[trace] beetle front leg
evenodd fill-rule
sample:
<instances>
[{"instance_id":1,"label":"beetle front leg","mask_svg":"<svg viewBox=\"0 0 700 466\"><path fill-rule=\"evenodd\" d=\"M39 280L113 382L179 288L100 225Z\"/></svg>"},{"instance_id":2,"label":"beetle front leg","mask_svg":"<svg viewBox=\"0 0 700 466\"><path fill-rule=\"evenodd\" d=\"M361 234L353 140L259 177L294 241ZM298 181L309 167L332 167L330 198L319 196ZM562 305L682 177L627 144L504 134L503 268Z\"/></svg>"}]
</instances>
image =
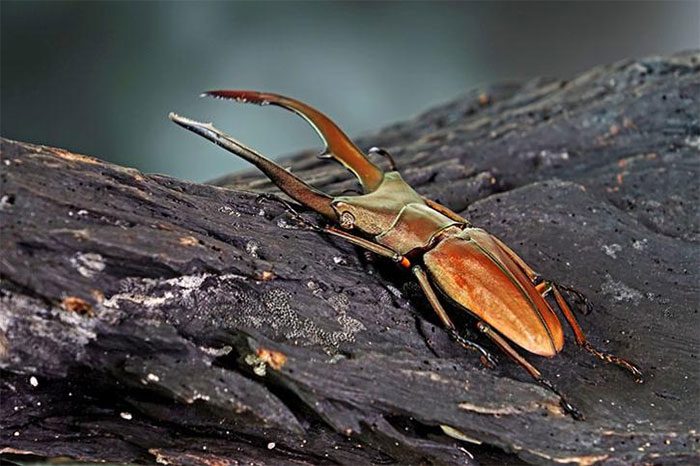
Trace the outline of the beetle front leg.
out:
<instances>
[{"instance_id":1,"label":"beetle front leg","mask_svg":"<svg viewBox=\"0 0 700 466\"><path fill-rule=\"evenodd\" d=\"M272 201L282 205L282 206L287 212L298 224L302 229L319 232L323 231L324 227L316 224L308 220L301 215L290 203L274 194L270 193L261 193L256 197L256 202L267 201Z\"/></svg>"},{"instance_id":2,"label":"beetle front leg","mask_svg":"<svg viewBox=\"0 0 700 466\"><path fill-rule=\"evenodd\" d=\"M411 269L427 299L447 330L452 339L467 349L479 352L481 361L484 366L491 368L496 367L497 361L495 357L480 345L464 337L458 332L456 327L441 304L424 270L418 265L414 265Z\"/></svg>"},{"instance_id":3,"label":"beetle front leg","mask_svg":"<svg viewBox=\"0 0 700 466\"><path fill-rule=\"evenodd\" d=\"M572 416L576 420L584 420L583 414L567 400L561 392L547 379L543 377L540 371L517 352L510 344L483 321L478 321L477 328L488 337L512 359L530 374L530 375L537 383L558 396L560 400L560 404L564 411Z\"/></svg>"}]
</instances>

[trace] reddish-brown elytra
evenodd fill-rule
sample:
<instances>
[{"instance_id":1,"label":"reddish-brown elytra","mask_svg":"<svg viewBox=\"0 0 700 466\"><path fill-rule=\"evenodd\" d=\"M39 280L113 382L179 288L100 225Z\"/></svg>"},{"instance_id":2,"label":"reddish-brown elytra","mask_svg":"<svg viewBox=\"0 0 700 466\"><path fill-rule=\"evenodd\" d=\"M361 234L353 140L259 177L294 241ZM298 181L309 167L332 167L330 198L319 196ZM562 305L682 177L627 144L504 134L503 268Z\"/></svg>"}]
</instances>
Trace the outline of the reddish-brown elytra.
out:
<instances>
[{"instance_id":1,"label":"reddish-brown elytra","mask_svg":"<svg viewBox=\"0 0 700 466\"><path fill-rule=\"evenodd\" d=\"M550 293L574 333L576 343L597 357L627 369L641 383L643 374L632 362L595 349L587 340L555 282L545 280L499 239L476 227L450 209L420 195L402 179L389 155L381 149L369 150L389 157L393 170L385 172L376 165L326 116L306 104L281 95L251 91L222 90L206 92L208 96L262 105L277 105L300 115L314 128L327 145L323 155L337 160L357 177L365 192L361 195L332 197L315 189L285 169L212 126L170 113L170 119L257 166L285 193L296 201L326 217L332 224L313 228L342 238L360 247L391 259L412 272L431 305L452 337L464 347L480 352L484 365L493 365L494 359L484 348L460 334L438 298L436 288L477 319L476 327L520 365L538 382L558 395L565 410L576 418L582 416L534 366L516 352L510 342L535 355L551 357L560 352L564 344L562 324L546 298Z\"/></svg>"}]
</instances>

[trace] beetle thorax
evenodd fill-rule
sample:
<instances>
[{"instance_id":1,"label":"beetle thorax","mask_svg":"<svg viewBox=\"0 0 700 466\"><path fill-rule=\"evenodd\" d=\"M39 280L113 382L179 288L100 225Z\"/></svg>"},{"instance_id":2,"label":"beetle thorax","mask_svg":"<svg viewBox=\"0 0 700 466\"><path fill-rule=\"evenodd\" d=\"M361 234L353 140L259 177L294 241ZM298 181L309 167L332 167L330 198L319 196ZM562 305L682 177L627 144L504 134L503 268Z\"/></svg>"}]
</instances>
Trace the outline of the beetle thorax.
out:
<instances>
[{"instance_id":1,"label":"beetle thorax","mask_svg":"<svg viewBox=\"0 0 700 466\"><path fill-rule=\"evenodd\" d=\"M376 190L367 194L356 196L344 196L335 198L332 205L336 212L341 227L345 229L354 229L374 237L376 242L390 248L400 254L406 254L413 250L427 247L435 236L446 228L457 223L428 206L422 197L403 181L397 172L390 172L385 174L384 180Z\"/></svg>"},{"instance_id":2,"label":"beetle thorax","mask_svg":"<svg viewBox=\"0 0 700 466\"><path fill-rule=\"evenodd\" d=\"M341 196L334 198L332 205L338 216L338 220L342 227L348 229L355 229L363 233L374 236L379 235L389 230L394 223L400 212L407 205L413 203L424 203L422 197L411 188L400 176L398 172L387 172L382 182L373 192L356 196Z\"/></svg>"}]
</instances>

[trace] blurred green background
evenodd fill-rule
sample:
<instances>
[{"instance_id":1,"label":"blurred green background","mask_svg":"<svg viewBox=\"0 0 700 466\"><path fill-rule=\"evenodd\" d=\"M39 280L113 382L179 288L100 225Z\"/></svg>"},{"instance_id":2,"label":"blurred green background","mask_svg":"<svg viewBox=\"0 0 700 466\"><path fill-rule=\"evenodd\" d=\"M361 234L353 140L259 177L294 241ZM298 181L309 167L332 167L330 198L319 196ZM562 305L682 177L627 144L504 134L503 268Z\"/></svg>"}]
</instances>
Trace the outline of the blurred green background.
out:
<instances>
[{"instance_id":1,"label":"blurred green background","mask_svg":"<svg viewBox=\"0 0 700 466\"><path fill-rule=\"evenodd\" d=\"M302 121L281 110L237 105L197 97L201 91L213 88L247 88L287 94L316 106L337 121L351 135L360 135L405 118L486 83L521 79L539 75L569 77L592 66L624 58L667 53L700 47L700 4L697 0L670 2L374 2L126 2L4 1L0 4L1 30L1 132L4 137L61 147L137 168L201 182L244 167L242 162L172 124L166 117L169 111L212 122L273 158L320 144Z\"/></svg>"}]
</instances>

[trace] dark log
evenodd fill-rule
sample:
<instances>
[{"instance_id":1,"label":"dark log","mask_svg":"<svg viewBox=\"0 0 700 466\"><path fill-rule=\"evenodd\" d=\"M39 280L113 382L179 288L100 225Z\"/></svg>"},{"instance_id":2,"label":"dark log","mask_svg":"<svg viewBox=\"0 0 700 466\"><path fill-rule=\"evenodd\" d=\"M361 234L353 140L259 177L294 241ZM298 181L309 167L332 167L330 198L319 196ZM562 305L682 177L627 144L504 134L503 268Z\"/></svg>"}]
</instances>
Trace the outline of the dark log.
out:
<instances>
[{"instance_id":1,"label":"dark log","mask_svg":"<svg viewBox=\"0 0 700 466\"><path fill-rule=\"evenodd\" d=\"M76 460L176 464L383 464L570 463L591 464L685 464L698 461L700 374L698 370L699 234L700 61L697 52L598 67L570 81L542 80L479 90L359 141L361 146L382 145L393 153L405 178L420 192L447 205L504 239L542 274L583 292L594 304L591 311L571 296L583 327L594 344L637 361L646 372L646 383L639 385L620 369L593 360L570 339L561 355L551 359L529 357L585 413L586 421L575 421L561 411L557 400L503 356L497 369L484 369L476 356L453 345L407 275L382 259L372 258L346 243L298 228L279 204L258 202L253 192L273 189L256 171L217 181L235 189L189 183L158 175L147 175L64 150L2 140L0 365L2 369L1 451L5 459L69 457ZM341 168L306 153L287 161L300 176L335 194L355 185ZM276 356L264 363L257 350Z\"/></svg>"}]
</instances>

